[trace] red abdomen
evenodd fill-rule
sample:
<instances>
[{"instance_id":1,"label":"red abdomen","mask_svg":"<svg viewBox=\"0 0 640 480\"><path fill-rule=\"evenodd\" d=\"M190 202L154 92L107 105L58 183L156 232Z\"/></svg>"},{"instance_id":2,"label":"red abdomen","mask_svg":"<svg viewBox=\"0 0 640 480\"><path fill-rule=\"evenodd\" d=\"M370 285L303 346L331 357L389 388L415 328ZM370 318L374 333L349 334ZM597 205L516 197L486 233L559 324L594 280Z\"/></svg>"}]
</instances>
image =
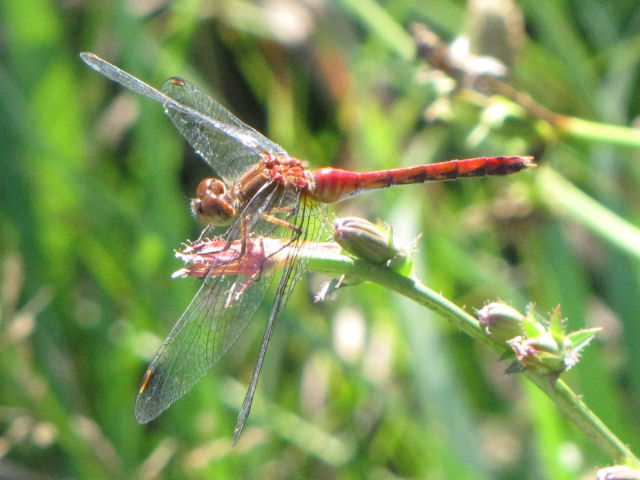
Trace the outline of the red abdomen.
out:
<instances>
[{"instance_id":1,"label":"red abdomen","mask_svg":"<svg viewBox=\"0 0 640 480\"><path fill-rule=\"evenodd\" d=\"M307 175L312 179L309 194L318 201L329 203L341 200L368 190L384 188L394 185L421 183L428 181L449 180L461 177L470 177L504 175L510 174L535 165L532 161L532 157L518 156L504 156L500 157L481 157L435 163L403 168L364 172L356 172L328 167L311 172Z\"/></svg>"}]
</instances>

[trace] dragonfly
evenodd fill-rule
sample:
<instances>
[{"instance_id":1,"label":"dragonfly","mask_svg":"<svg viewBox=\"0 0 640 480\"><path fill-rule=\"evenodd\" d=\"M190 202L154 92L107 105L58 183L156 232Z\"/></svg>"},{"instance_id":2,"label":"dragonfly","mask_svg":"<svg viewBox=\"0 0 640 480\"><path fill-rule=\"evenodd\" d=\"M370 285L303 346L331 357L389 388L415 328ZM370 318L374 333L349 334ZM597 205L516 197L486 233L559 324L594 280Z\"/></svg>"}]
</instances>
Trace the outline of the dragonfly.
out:
<instances>
[{"instance_id":1,"label":"dragonfly","mask_svg":"<svg viewBox=\"0 0 640 480\"><path fill-rule=\"evenodd\" d=\"M177 129L218 176L201 181L191 202L192 214L204 221L205 227L197 242L188 245L183 255L193 266L177 271L175 276L194 276L201 280L199 289L161 346L144 374L136 399L135 416L140 423L150 422L190 390L229 349L245 329L271 285L276 288L252 376L234 429L233 444L237 442L248 418L269 342L278 317L305 268L304 247L325 238L328 231L325 211L327 205L364 192L396 185L421 183L429 181L516 173L534 165L530 156L481 157L384 170L359 172L330 167L309 170L303 161L291 156L280 146L244 123L197 87L180 78L170 77L159 90L92 53L84 52L79 56L89 66L110 79L135 92L159 102ZM215 228L225 231L207 242L202 239Z\"/></svg>"}]
</instances>

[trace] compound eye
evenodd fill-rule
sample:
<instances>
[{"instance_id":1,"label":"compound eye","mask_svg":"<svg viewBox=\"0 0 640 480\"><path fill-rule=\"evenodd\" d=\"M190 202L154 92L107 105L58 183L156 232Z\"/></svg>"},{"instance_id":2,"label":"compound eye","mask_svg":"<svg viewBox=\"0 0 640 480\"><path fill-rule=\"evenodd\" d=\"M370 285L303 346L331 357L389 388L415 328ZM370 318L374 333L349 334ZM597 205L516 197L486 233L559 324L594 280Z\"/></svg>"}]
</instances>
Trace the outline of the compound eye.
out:
<instances>
[{"instance_id":1,"label":"compound eye","mask_svg":"<svg viewBox=\"0 0 640 480\"><path fill-rule=\"evenodd\" d=\"M196 190L196 196L199 197L206 195L211 195L220 196L226 194L226 185L220 179L214 178L206 178L200 182Z\"/></svg>"},{"instance_id":2,"label":"compound eye","mask_svg":"<svg viewBox=\"0 0 640 480\"><path fill-rule=\"evenodd\" d=\"M191 206L194 215L212 226L221 226L230 224L235 216L235 210L230 200L226 194L226 186L221 180L214 178L207 178L200 182L196 190L196 198L192 199Z\"/></svg>"}]
</instances>

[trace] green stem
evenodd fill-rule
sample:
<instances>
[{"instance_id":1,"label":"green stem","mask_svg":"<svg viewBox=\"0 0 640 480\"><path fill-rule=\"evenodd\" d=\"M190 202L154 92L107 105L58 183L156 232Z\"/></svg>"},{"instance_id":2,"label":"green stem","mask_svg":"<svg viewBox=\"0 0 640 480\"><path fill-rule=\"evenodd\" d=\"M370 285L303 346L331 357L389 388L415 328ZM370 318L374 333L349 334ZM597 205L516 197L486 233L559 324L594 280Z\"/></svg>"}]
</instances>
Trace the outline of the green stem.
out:
<instances>
[{"instance_id":1,"label":"green stem","mask_svg":"<svg viewBox=\"0 0 640 480\"><path fill-rule=\"evenodd\" d=\"M558 115L554 125L565 134L577 138L585 139L585 140L635 148L640 147L640 129L618 125L607 124L573 117Z\"/></svg>"},{"instance_id":2,"label":"green stem","mask_svg":"<svg viewBox=\"0 0 640 480\"><path fill-rule=\"evenodd\" d=\"M538 188L540 201L553 211L571 218L579 222L607 241L637 258L640 258L640 230L611 211L576 187L551 168L545 167L539 167L536 177L536 183Z\"/></svg>"},{"instance_id":3,"label":"green stem","mask_svg":"<svg viewBox=\"0 0 640 480\"><path fill-rule=\"evenodd\" d=\"M421 283L415 276L407 277L384 267L374 265L363 260L355 259L343 255L309 251L309 270L337 277L344 275L351 279L378 283L407 297L443 316L454 326L489 347L499 355L504 354L505 346L495 342L485 335L477 320L458 306ZM532 371L524 371L525 376L548 396L568 418L572 420L582 431L619 463L629 463L640 468L640 461L623 442L614 435L609 429L561 379L552 385L549 379Z\"/></svg>"}]
</instances>

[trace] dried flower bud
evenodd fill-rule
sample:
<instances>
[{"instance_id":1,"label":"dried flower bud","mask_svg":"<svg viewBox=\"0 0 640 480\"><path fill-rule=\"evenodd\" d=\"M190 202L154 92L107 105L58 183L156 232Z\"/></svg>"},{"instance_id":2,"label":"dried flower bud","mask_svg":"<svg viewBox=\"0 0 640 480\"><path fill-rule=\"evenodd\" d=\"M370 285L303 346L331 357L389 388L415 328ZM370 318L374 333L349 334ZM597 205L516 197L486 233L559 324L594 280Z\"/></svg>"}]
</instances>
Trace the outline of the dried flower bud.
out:
<instances>
[{"instance_id":1,"label":"dried flower bud","mask_svg":"<svg viewBox=\"0 0 640 480\"><path fill-rule=\"evenodd\" d=\"M285 240L266 238L250 238L244 243L239 240L229 243L224 240L205 240L185 245L182 251L175 253L176 257L182 260L187 266L173 273L172 278L216 276L235 275L254 275L277 266L283 259L282 255L286 252Z\"/></svg>"}]
</instances>

